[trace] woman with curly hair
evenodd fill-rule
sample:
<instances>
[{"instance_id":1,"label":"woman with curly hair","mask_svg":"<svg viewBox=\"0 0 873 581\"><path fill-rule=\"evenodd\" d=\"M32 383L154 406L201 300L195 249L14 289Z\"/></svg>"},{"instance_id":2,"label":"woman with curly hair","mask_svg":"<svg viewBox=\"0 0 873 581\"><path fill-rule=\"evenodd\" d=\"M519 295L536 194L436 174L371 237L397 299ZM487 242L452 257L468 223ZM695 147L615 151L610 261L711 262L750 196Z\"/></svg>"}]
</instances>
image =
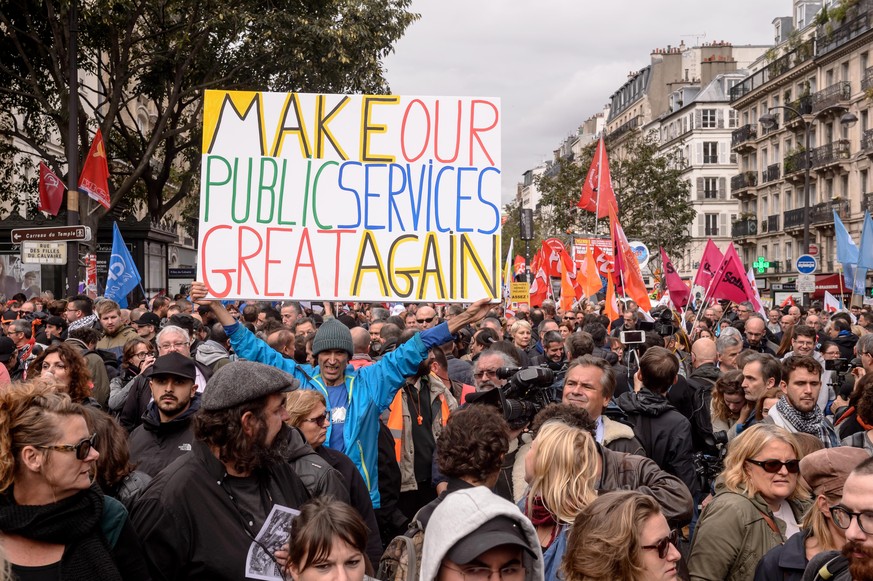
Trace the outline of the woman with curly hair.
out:
<instances>
[{"instance_id":1,"label":"woman with curly hair","mask_svg":"<svg viewBox=\"0 0 873 581\"><path fill-rule=\"evenodd\" d=\"M60 393L65 393L69 395L73 402L86 405L99 406L95 399L91 396L93 387L91 375L86 361L77 349L66 343L60 343L47 347L33 362L28 369L50 384Z\"/></svg>"},{"instance_id":2,"label":"woman with curly hair","mask_svg":"<svg viewBox=\"0 0 873 581\"><path fill-rule=\"evenodd\" d=\"M671 530L656 501L650 496L635 491L615 491L602 495L582 510L576 518L569 535L568 544L561 568L564 581L598 581L606 579L629 581L665 581L679 578L676 565L681 556L675 544L678 538L676 532Z\"/></svg>"},{"instance_id":3,"label":"woman with curly hair","mask_svg":"<svg viewBox=\"0 0 873 581\"><path fill-rule=\"evenodd\" d=\"M732 581L753 581L757 564L770 549L785 542L787 538L800 530L800 523L809 503L809 490L805 482L799 478L799 465L802 455L798 442L793 434L774 424L759 423L743 431L731 444L724 463L725 468L716 484L716 495L703 511L696 527L689 562L690 581L706 581L717 579Z\"/></svg>"},{"instance_id":4,"label":"woman with curly hair","mask_svg":"<svg viewBox=\"0 0 873 581\"><path fill-rule=\"evenodd\" d=\"M557 420L549 420L542 425L532 443L525 460L525 474L529 487L526 495L518 504L536 528L543 554L546 579L555 579L566 547L568 532L579 512L597 497L596 488L598 454L594 440L590 433Z\"/></svg>"},{"instance_id":5,"label":"woman with curly hair","mask_svg":"<svg viewBox=\"0 0 873 581\"><path fill-rule=\"evenodd\" d=\"M15 579L57 579L65 581L102 581L145 580L149 577L138 540L124 508L118 501L104 496L102 492L92 481L93 470L99 455L94 445L96 437L89 430L83 415L83 406L72 402L68 394L57 393L50 385L36 381L24 384L13 384L0 394L0 542L11 564Z\"/></svg>"},{"instance_id":6,"label":"woman with curly hair","mask_svg":"<svg viewBox=\"0 0 873 581\"><path fill-rule=\"evenodd\" d=\"M715 383L711 392L711 413L712 429L714 433L725 432L729 441L738 435L734 426L738 423L743 424L753 412L753 406L747 403L742 385L744 378L741 370L732 370L724 373Z\"/></svg>"}]
</instances>

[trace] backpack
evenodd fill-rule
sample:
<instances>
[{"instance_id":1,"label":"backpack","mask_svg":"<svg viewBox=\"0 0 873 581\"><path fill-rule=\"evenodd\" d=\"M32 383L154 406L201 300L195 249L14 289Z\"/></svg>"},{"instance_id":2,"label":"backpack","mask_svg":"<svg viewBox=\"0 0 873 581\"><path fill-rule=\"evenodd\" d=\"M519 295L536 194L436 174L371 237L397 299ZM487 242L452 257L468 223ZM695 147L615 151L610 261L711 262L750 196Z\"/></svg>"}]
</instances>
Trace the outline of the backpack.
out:
<instances>
[{"instance_id":1,"label":"backpack","mask_svg":"<svg viewBox=\"0 0 873 581\"><path fill-rule=\"evenodd\" d=\"M424 531L419 520L415 518L410 523L405 533L394 537L387 546L380 559L375 577L381 581L417 581L420 574L421 558L424 536Z\"/></svg>"}]
</instances>

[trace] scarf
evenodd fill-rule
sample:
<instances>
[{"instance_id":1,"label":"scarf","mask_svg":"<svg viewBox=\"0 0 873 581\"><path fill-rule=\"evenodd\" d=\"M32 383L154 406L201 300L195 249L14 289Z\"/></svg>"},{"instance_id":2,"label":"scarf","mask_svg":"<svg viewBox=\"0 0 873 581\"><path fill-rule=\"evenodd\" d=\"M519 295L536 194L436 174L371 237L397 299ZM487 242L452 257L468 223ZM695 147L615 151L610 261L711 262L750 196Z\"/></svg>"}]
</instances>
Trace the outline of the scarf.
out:
<instances>
[{"instance_id":1,"label":"scarf","mask_svg":"<svg viewBox=\"0 0 873 581\"><path fill-rule=\"evenodd\" d=\"M0 498L0 529L5 533L14 533L33 540L65 545L61 563L61 578L67 581L121 581L122 577L112 557L106 540L101 531L100 524L103 511L103 493L94 485L88 489L55 503L37 506L16 504L11 489Z\"/></svg>"},{"instance_id":2,"label":"scarf","mask_svg":"<svg viewBox=\"0 0 873 581\"><path fill-rule=\"evenodd\" d=\"M543 503L542 497L538 496L532 499L528 498L525 512L535 527L549 525L553 526L557 524L555 517Z\"/></svg>"},{"instance_id":3,"label":"scarf","mask_svg":"<svg viewBox=\"0 0 873 581\"><path fill-rule=\"evenodd\" d=\"M80 328L91 327L95 325L98 321L97 315L92 313L91 315L85 316L75 321L69 325L68 329L68 333Z\"/></svg>"},{"instance_id":4,"label":"scarf","mask_svg":"<svg viewBox=\"0 0 873 581\"><path fill-rule=\"evenodd\" d=\"M800 412L790 405L786 397L783 395L776 404L776 408L780 415L798 432L810 434L819 438L826 446L830 446L830 442L829 437L823 426L824 417L820 409L817 405L809 412Z\"/></svg>"}]
</instances>

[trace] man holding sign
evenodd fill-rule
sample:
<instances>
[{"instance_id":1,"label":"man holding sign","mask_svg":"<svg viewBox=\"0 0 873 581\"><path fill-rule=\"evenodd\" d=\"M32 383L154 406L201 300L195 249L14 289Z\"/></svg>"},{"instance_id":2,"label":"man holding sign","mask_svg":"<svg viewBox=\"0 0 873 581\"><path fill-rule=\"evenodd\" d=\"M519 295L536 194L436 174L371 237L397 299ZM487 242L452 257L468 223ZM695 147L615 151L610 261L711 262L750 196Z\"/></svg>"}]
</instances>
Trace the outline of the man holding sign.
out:
<instances>
[{"instance_id":1,"label":"man holding sign","mask_svg":"<svg viewBox=\"0 0 873 581\"><path fill-rule=\"evenodd\" d=\"M374 364L356 370L348 364L353 354L351 334L347 327L335 319L327 319L315 335L312 350L317 362L316 366L301 365L284 357L237 322L219 301L204 301L207 295L206 285L196 281L191 288L191 300L210 305L218 320L224 327L235 353L241 358L274 366L291 374L300 381L302 388L318 390L325 397L331 415L326 446L342 451L354 461L367 484L374 507L380 507L377 467L377 444L380 413L387 409L406 378L414 376L432 348L453 340L452 336L462 328L483 318L490 307L488 299L481 299L449 321L422 331Z\"/></svg>"}]
</instances>

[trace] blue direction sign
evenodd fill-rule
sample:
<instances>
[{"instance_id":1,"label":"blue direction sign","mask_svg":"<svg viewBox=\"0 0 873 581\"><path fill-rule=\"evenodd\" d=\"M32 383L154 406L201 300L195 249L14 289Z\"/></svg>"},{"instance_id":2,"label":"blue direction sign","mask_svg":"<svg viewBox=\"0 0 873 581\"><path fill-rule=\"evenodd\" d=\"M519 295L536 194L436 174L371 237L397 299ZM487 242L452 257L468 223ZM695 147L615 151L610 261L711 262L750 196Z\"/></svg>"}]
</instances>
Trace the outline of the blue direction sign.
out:
<instances>
[{"instance_id":1,"label":"blue direction sign","mask_svg":"<svg viewBox=\"0 0 873 581\"><path fill-rule=\"evenodd\" d=\"M795 264L797 272L801 274L813 274L817 269L817 260L813 256L806 254L798 257Z\"/></svg>"}]
</instances>

